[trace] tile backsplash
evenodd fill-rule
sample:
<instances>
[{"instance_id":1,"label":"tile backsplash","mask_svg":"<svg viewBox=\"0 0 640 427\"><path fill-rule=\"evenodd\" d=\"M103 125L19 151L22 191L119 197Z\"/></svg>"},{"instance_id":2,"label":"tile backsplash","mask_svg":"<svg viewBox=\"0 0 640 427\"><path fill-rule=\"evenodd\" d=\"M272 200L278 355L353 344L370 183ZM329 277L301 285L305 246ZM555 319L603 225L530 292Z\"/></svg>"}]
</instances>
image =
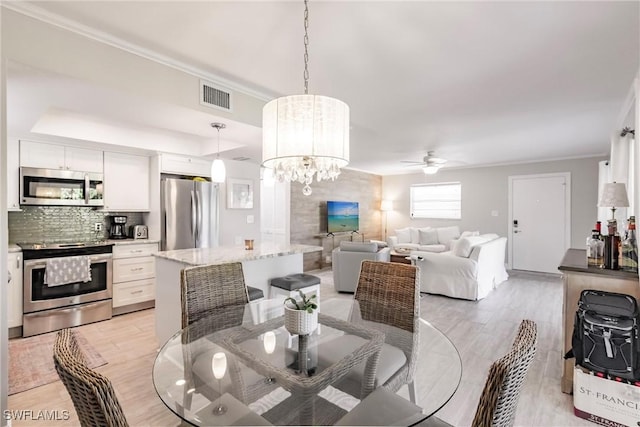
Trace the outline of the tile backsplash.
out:
<instances>
[{"instance_id":1,"label":"tile backsplash","mask_svg":"<svg viewBox=\"0 0 640 427\"><path fill-rule=\"evenodd\" d=\"M38 243L69 242L99 240L108 238L110 225L109 216L114 215L127 215L127 226L137 224L144 224L141 212L108 212L86 207L41 206L23 206L21 212L8 212L8 226L9 242L16 243ZM103 231L99 232L94 231L94 223L102 223Z\"/></svg>"}]
</instances>

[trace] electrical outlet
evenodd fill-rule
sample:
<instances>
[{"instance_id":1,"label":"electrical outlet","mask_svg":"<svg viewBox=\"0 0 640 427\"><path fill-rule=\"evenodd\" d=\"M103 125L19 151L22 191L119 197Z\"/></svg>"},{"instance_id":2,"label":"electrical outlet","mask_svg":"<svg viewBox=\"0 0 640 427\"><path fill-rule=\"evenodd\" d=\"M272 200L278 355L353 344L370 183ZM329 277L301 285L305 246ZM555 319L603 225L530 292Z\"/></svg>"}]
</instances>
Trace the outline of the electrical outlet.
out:
<instances>
[{"instance_id":1,"label":"electrical outlet","mask_svg":"<svg viewBox=\"0 0 640 427\"><path fill-rule=\"evenodd\" d=\"M96 223L94 223L94 231L98 231L96 232L102 231L102 228L103 224L98 222Z\"/></svg>"}]
</instances>

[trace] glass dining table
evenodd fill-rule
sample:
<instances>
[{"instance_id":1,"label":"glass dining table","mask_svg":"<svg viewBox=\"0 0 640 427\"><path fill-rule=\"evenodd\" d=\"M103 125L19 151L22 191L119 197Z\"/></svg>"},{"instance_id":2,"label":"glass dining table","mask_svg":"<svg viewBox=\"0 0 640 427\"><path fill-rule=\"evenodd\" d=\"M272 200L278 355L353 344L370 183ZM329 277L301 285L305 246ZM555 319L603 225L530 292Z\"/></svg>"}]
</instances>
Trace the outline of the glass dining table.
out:
<instances>
[{"instance_id":1,"label":"glass dining table","mask_svg":"<svg viewBox=\"0 0 640 427\"><path fill-rule=\"evenodd\" d=\"M208 316L179 331L164 344L157 355L153 369L153 382L158 395L167 407L183 420L194 425L333 425L377 387L376 375L390 363L383 356L385 343L410 342L408 352L418 352L416 380L423 417L427 418L441 408L455 393L461 378L461 360L455 347L445 335L429 323L421 320L418 334L373 321L362 311L358 302L348 298L331 298L322 301L318 316L318 328L308 336L291 335L284 327L284 308L281 300L261 300L244 305L213 310ZM410 360L412 355L396 350L395 358Z\"/></svg>"}]
</instances>

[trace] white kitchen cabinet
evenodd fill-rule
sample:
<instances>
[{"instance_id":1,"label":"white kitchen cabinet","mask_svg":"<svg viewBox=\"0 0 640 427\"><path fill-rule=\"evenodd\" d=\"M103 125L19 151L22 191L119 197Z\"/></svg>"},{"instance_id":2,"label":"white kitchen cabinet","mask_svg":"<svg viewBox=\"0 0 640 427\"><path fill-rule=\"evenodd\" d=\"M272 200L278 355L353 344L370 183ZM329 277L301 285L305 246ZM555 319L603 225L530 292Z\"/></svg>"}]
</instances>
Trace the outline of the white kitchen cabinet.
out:
<instances>
[{"instance_id":1,"label":"white kitchen cabinet","mask_svg":"<svg viewBox=\"0 0 640 427\"><path fill-rule=\"evenodd\" d=\"M162 154L161 159L161 172L174 174L196 176L207 177L211 177L211 161L205 159L194 157L190 157L168 154Z\"/></svg>"},{"instance_id":2,"label":"white kitchen cabinet","mask_svg":"<svg viewBox=\"0 0 640 427\"><path fill-rule=\"evenodd\" d=\"M115 211L149 211L150 202L149 201L150 196L149 191L150 180L149 171L149 157L122 153L104 152L104 209Z\"/></svg>"},{"instance_id":3,"label":"white kitchen cabinet","mask_svg":"<svg viewBox=\"0 0 640 427\"><path fill-rule=\"evenodd\" d=\"M98 150L87 149L76 147L67 146L29 141L20 141L20 165L27 167L54 169L61 169L88 172L92 172L103 173L103 152Z\"/></svg>"},{"instance_id":4,"label":"white kitchen cabinet","mask_svg":"<svg viewBox=\"0 0 640 427\"><path fill-rule=\"evenodd\" d=\"M23 280L22 257L22 252L12 252L7 255L8 265L8 270L11 278L8 284L8 299L7 304L8 312L7 321L9 329L22 326L23 306Z\"/></svg>"},{"instance_id":5,"label":"white kitchen cabinet","mask_svg":"<svg viewBox=\"0 0 640 427\"><path fill-rule=\"evenodd\" d=\"M159 250L157 243L136 243L132 244L115 245L113 251L113 301L114 315L121 314L145 308L153 307L155 302L155 258L151 255Z\"/></svg>"},{"instance_id":6,"label":"white kitchen cabinet","mask_svg":"<svg viewBox=\"0 0 640 427\"><path fill-rule=\"evenodd\" d=\"M20 164L19 159L19 141L16 139L9 139L7 142L7 154L6 167L7 173L6 177L7 187L7 209L10 211L20 211L19 184L19 168Z\"/></svg>"}]
</instances>

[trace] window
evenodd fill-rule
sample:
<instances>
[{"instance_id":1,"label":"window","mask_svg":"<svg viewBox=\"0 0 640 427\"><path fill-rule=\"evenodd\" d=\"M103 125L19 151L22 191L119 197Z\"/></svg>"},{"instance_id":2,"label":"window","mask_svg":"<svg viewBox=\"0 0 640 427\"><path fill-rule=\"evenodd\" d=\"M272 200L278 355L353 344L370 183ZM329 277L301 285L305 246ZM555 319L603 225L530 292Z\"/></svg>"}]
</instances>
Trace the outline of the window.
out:
<instances>
[{"instance_id":1,"label":"window","mask_svg":"<svg viewBox=\"0 0 640 427\"><path fill-rule=\"evenodd\" d=\"M456 182L444 183L413 185L410 188L410 214L411 218L459 219L461 219L461 183Z\"/></svg>"}]
</instances>

